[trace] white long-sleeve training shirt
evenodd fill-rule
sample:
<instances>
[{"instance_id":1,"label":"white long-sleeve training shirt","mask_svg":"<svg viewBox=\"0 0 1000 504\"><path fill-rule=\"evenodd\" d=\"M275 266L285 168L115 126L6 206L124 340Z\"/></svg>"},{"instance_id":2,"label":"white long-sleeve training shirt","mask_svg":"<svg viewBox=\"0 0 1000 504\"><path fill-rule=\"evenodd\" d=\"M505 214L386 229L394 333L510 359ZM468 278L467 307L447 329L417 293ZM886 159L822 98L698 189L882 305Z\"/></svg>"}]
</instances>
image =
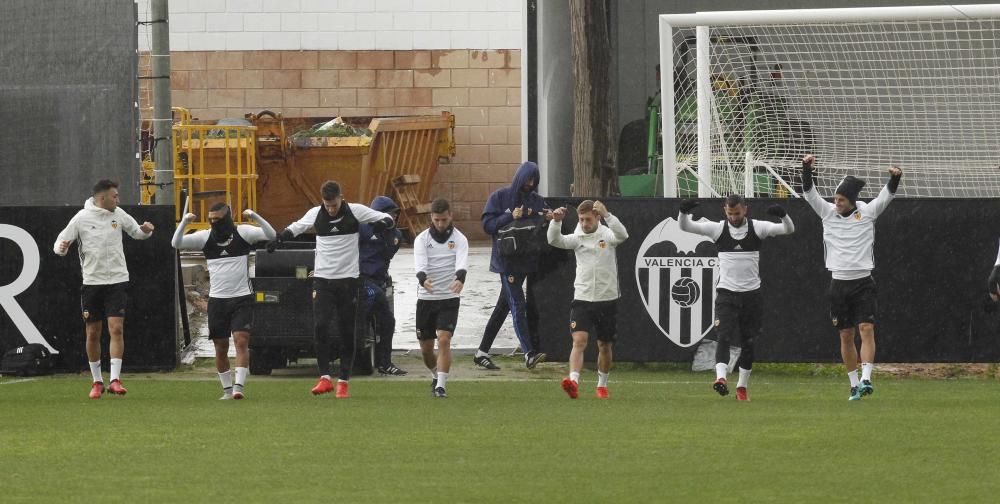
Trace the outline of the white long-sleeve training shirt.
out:
<instances>
[{"instance_id":1,"label":"white long-sleeve training shirt","mask_svg":"<svg viewBox=\"0 0 1000 504\"><path fill-rule=\"evenodd\" d=\"M894 198L894 194L885 185L876 198L869 203L857 201L855 211L845 217L838 213L834 204L823 200L818 194L814 185L810 190L804 192L804 198L822 220L823 229L825 264L835 280L852 280L868 277L874 268L873 248L874 244L874 222Z\"/></svg>"},{"instance_id":2,"label":"white long-sleeve training shirt","mask_svg":"<svg viewBox=\"0 0 1000 504\"><path fill-rule=\"evenodd\" d=\"M234 247L232 243L215 244L225 252L218 257L209 257L206 253L206 260L210 277L210 298L232 298L246 296L252 293L249 277L249 250L244 247ZM177 250L204 250L211 235L211 230L201 230L189 235L183 234L190 221L182 220L175 231L171 243ZM254 212L250 217L262 227L243 224L236 227L237 232L243 241L249 245L275 239L276 233L272 226ZM226 248L235 248L234 253L228 255Z\"/></svg>"},{"instance_id":3,"label":"white long-sleeve training shirt","mask_svg":"<svg viewBox=\"0 0 1000 504\"><path fill-rule=\"evenodd\" d=\"M758 289L761 285L759 270L759 250L741 252L718 252L720 268L717 288L738 292L745 292ZM705 236L716 242L722 235L726 222L699 222L692 220L689 214L680 213L678 219L680 228L685 231ZM753 220L754 233L761 239L793 233L795 228L790 216L785 215L780 224L761 220ZM743 225L739 227L729 226L730 235L737 241L744 239L748 233L750 219L745 219Z\"/></svg>"},{"instance_id":4,"label":"white long-sleeve training shirt","mask_svg":"<svg viewBox=\"0 0 1000 504\"><path fill-rule=\"evenodd\" d=\"M346 212L342 209L337 216L330 216L319 206L312 208L299 220L290 224L287 228L296 236L312 228L317 231L314 273L315 277L331 279L356 278L360 277L358 223L369 223L392 218L388 214L374 210L362 204L350 203L343 203L347 208ZM325 221L319 222L321 216Z\"/></svg>"},{"instance_id":5,"label":"white long-sleeve training shirt","mask_svg":"<svg viewBox=\"0 0 1000 504\"><path fill-rule=\"evenodd\" d=\"M126 282L130 279L123 250L122 237L122 230L134 239L141 240L148 239L153 234L142 232L137 221L118 206L111 212L94 204L93 198L88 198L83 207L59 234L52 249L57 255L64 256L67 252L60 252L59 245L61 241L77 241L84 285L105 285Z\"/></svg>"},{"instance_id":6,"label":"white long-sleeve training shirt","mask_svg":"<svg viewBox=\"0 0 1000 504\"><path fill-rule=\"evenodd\" d=\"M425 279L431 281L432 291L428 291L424 286L418 286L417 297L422 300L439 300L457 298L461 296L451 291L451 286L456 277L458 271L468 269L468 254L469 248L467 239L458 229L453 227L451 234L444 243L439 242L432 237L429 228L420 233L414 241L414 266L417 273L423 272L427 275Z\"/></svg>"},{"instance_id":7,"label":"white long-sleeve training shirt","mask_svg":"<svg viewBox=\"0 0 1000 504\"><path fill-rule=\"evenodd\" d=\"M584 233L579 225L573 234L565 235L561 233L561 223L553 221L548 227L547 236L548 243L555 247L575 251L576 265L576 272L574 284L574 300L596 302L616 300L620 297L616 253L616 247L628 238L627 230L618 218L609 213L604 219L607 225L599 224L597 229L592 233Z\"/></svg>"}]
</instances>

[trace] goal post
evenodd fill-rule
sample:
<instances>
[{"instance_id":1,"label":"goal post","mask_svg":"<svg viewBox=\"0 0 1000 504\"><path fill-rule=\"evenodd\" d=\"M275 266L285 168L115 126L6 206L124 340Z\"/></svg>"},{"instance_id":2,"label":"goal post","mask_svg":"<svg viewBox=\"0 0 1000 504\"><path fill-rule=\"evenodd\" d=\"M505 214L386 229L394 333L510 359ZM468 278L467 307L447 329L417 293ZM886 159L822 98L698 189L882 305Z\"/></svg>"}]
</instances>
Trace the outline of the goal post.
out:
<instances>
[{"instance_id":1,"label":"goal post","mask_svg":"<svg viewBox=\"0 0 1000 504\"><path fill-rule=\"evenodd\" d=\"M889 165L900 164L906 173L898 194L911 197L1000 197L1000 4L979 5L705 12L659 16L663 147L664 196L707 197L736 193L751 196L793 196L800 190L798 176L801 156L810 152L819 158L818 189L826 197L846 174L869 180L862 197L873 197L883 184Z\"/></svg>"}]
</instances>

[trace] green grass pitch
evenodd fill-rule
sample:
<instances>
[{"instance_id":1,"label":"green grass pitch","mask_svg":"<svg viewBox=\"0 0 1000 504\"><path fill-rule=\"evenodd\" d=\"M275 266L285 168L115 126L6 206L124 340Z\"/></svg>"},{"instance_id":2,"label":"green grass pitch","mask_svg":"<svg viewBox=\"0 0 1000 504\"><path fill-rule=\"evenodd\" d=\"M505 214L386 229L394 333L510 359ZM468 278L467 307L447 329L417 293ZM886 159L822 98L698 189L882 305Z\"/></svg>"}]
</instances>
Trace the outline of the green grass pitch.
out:
<instances>
[{"instance_id":1,"label":"green grass pitch","mask_svg":"<svg viewBox=\"0 0 1000 504\"><path fill-rule=\"evenodd\" d=\"M757 369L752 380L750 404L718 396L711 389L711 376L678 370L618 369L612 375L610 401L593 397L595 372L585 371L580 400L568 400L558 385L564 366L546 363L535 374L516 369L514 360L505 360L505 370L490 379L463 379L459 372L448 383L448 399L433 399L423 372L413 379L359 378L352 381L350 400L310 396L312 375L249 379L247 401L217 401L221 389L211 373L126 375L127 396L87 400L87 376L57 376L22 382L8 377L0 380L0 501L5 502L727 502L995 502L1000 500L1000 384L994 379L876 378L874 396L849 403L846 378Z\"/></svg>"}]
</instances>

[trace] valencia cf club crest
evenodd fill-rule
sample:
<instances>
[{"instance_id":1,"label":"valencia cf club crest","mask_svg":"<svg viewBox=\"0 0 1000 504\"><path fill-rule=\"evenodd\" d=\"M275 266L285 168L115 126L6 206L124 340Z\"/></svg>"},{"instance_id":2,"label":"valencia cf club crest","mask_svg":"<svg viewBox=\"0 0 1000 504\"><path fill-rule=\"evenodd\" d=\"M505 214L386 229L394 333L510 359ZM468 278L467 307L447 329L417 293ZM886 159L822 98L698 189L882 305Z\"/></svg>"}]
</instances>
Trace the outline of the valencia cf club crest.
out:
<instances>
[{"instance_id":1,"label":"valencia cf club crest","mask_svg":"<svg viewBox=\"0 0 1000 504\"><path fill-rule=\"evenodd\" d=\"M515 283L515 278L512 274L507 277L508 283L513 284Z\"/></svg>"},{"instance_id":2,"label":"valencia cf club crest","mask_svg":"<svg viewBox=\"0 0 1000 504\"><path fill-rule=\"evenodd\" d=\"M90 313L88 310L84 310L82 314L84 319L89 321Z\"/></svg>"},{"instance_id":3,"label":"valencia cf club crest","mask_svg":"<svg viewBox=\"0 0 1000 504\"><path fill-rule=\"evenodd\" d=\"M605 249L607 248L607 244L605 240L600 240L597 245L601 249Z\"/></svg>"},{"instance_id":4,"label":"valencia cf club crest","mask_svg":"<svg viewBox=\"0 0 1000 504\"><path fill-rule=\"evenodd\" d=\"M453 241L449 241L448 244L448 248L449 250L453 250L455 247L455 242Z\"/></svg>"},{"instance_id":5,"label":"valencia cf club crest","mask_svg":"<svg viewBox=\"0 0 1000 504\"><path fill-rule=\"evenodd\" d=\"M672 342L682 347L689 347L695 345L712 330L714 323L714 287L718 279L718 263L716 246L712 241L703 236L682 231L674 218L667 218L648 233L638 252L635 269L636 282L648 315L664 335Z\"/></svg>"},{"instance_id":6,"label":"valencia cf club crest","mask_svg":"<svg viewBox=\"0 0 1000 504\"><path fill-rule=\"evenodd\" d=\"M111 221L111 227L116 230L118 226L118 224L116 220L112 220L114 221Z\"/></svg>"}]
</instances>

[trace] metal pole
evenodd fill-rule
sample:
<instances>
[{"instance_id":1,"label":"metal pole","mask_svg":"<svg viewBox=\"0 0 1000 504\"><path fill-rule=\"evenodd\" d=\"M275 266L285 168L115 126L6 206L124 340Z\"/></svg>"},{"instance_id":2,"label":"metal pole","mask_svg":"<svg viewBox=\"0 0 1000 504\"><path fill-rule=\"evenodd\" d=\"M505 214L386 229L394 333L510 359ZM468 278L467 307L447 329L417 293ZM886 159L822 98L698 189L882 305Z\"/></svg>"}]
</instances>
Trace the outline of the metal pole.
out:
<instances>
[{"instance_id":1,"label":"metal pole","mask_svg":"<svg viewBox=\"0 0 1000 504\"><path fill-rule=\"evenodd\" d=\"M705 184L706 179L710 184L713 179L712 173L713 163L711 147L712 101L712 89L710 73L710 39L708 26L697 26L696 31L696 79L698 128L697 132L698 152L698 173L700 181L698 194L699 198L711 198L712 188Z\"/></svg>"},{"instance_id":2,"label":"metal pole","mask_svg":"<svg viewBox=\"0 0 1000 504\"><path fill-rule=\"evenodd\" d=\"M156 205L174 204L173 168L172 143L171 136L172 120L170 86L170 62L168 10L168 0L151 0L152 35L150 56L152 77L154 154L156 181L159 185L155 200Z\"/></svg>"},{"instance_id":3,"label":"metal pole","mask_svg":"<svg viewBox=\"0 0 1000 504\"><path fill-rule=\"evenodd\" d=\"M660 59L661 77L661 110L660 114L662 137L662 151L661 172L663 197L674 198L678 197L677 182L677 172L675 134L675 114L673 44L673 34L672 27L661 16L659 26Z\"/></svg>"}]
</instances>

